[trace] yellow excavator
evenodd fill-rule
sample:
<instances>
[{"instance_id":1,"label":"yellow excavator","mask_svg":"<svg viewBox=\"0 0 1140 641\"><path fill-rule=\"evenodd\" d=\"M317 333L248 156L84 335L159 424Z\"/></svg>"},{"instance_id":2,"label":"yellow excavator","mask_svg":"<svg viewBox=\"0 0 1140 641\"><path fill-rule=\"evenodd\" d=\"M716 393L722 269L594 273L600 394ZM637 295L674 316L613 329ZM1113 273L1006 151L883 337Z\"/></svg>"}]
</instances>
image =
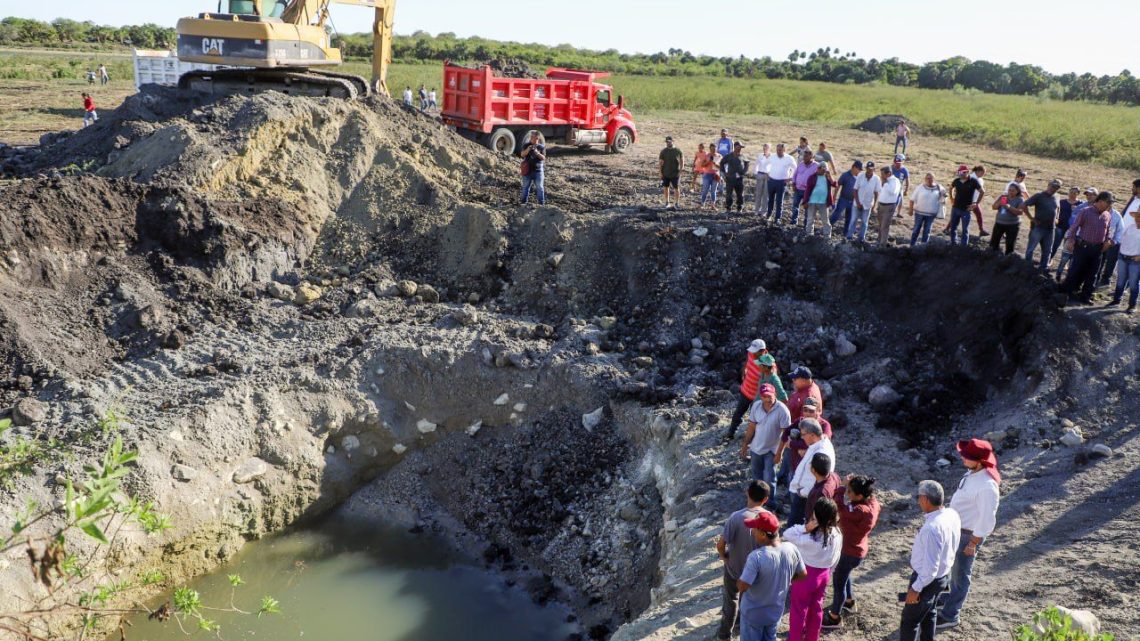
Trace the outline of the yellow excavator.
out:
<instances>
[{"instance_id":1,"label":"yellow excavator","mask_svg":"<svg viewBox=\"0 0 1140 641\"><path fill-rule=\"evenodd\" d=\"M390 62L395 0L219 0L218 12L180 19L177 24L177 53L180 60L227 67L222 69L192 71L181 75L179 83L180 88L217 94L254 93L270 90L296 95L353 98L366 96L373 92L388 95L386 76ZM340 50L331 45L332 33L328 7L333 3L374 7L372 73L371 81L355 75L331 71L342 63Z\"/></svg>"}]
</instances>

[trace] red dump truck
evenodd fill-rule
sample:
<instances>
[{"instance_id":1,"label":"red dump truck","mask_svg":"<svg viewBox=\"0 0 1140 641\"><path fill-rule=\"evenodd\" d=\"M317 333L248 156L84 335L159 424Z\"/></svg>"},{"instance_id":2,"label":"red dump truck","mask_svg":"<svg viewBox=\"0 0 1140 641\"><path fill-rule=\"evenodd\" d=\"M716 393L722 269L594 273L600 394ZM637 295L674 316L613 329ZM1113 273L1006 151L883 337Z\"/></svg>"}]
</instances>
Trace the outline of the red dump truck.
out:
<instances>
[{"instance_id":1,"label":"red dump truck","mask_svg":"<svg viewBox=\"0 0 1140 641\"><path fill-rule=\"evenodd\" d=\"M611 86L599 83L598 79L607 77L609 73L550 68L542 79L496 77L489 65L476 69L444 63L442 120L461 134L498 152L507 154L518 153L532 131L538 131L547 142L581 146L604 145L613 152L624 154L637 139L636 126L620 95L614 102Z\"/></svg>"}]
</instances>

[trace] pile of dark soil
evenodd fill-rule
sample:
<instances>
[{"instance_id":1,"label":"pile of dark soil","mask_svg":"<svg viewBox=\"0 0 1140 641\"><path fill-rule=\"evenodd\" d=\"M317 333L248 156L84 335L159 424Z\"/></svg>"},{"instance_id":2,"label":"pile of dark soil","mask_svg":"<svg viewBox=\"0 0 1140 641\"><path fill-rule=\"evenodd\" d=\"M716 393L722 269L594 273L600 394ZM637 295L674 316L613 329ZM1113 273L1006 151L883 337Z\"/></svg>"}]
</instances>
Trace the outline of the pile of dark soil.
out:
<instances>
[{"instance_id":1,"label":"pile of dark soil","mask_svg":"<svg viewBox=\"0 0 1140 641\"><path fill-rule=\"evenodd\" d=\"M905 120L912 133L916 133L920 130L916 125L904 116L896 114L880 114L864 121L855 126L858 129L882 134L885 133L893 133L900 119Z\"/></svg>"},{"instance_id":2,"label":"pile of dark soil","mask_svg":"<svg viewBox=\"0 0 1140 641\"><path fill-rule=\"evenodd\" d=\"M529 63L520 59L506 58L494 58L483 63L491 67L497 76L512 78L532 78L537 79L545 76L531 68Z\"/></svg>"}]
</instances>

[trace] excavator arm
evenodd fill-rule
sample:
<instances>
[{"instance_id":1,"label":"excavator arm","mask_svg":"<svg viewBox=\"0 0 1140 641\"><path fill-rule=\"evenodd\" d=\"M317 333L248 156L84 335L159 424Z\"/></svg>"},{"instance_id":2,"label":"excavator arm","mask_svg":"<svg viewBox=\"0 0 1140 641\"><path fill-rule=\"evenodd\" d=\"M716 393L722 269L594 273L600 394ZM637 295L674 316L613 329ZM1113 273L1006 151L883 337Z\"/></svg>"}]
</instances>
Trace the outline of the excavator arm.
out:
<instances>
[{"instance_id":1,"label":"excavator arm","mask_svg":"<svg viewBox=\"0 0 1140 641\"><path fill-rule=\"evenodd\" d=\"M371 83L373 91L388 96L389 92L387 86L387 73L391 60L394 14L396 0L292 0L283 13L282 20L292 24L323 24L327 18L329 5L333 3L369 7L374 8L375 12L372 31L373 39L372 71Z\"/></svg>"}]
</instances>

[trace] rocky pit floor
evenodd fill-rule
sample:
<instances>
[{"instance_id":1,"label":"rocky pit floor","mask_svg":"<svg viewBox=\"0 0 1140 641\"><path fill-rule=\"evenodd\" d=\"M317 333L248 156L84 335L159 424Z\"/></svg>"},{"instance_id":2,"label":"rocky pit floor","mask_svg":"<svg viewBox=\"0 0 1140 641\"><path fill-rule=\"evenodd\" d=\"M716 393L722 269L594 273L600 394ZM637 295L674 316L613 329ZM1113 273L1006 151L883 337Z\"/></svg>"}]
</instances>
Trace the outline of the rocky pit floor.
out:
<instances>
[{"instance_id":1,"label":"rocky pit floor","mask_svg":"<svg viewBox=\"0 0 1140 641\"><path fill-rule=\"evenodd\" d=\"M210 104L150 91L132 98L97 125L10 160L26 177L0 185L0 402L21 424L5 437L60 438L76 456L50 459L0 493L0 527L28 497L47 503L61 496L57 475L69 476L107 444L90 420L109 409L124 417L122 435L142 455L128 487L172 514L176 529L155 538L125 531L108 570L164 569L172 584L216 566L249 540L337 508L448 534L527 586L536 599L565 601L578 614L582 638L703 639L714 636L722 580L712 541L724 517L739 506L748 469L719 438L729 417L743 345L763 336L785 370L808 364L823 382L842 472L878 477L885 510L868 561L855 575L861 612L835 639L892 639L910 544L920 516L909 497L920 478L956 485L953 442L980 435L997 444L1005 478L998 530L983 549L963 625L945 638L999 637L1049 604L1093 610L1110 633L1136 637L1138 500L1137 319L1113 311L1059 308L1051 286L1016 259L936 244L916 251L827 242L738 215L662 210L653 180L659 139L671 132L687 151L723 126L688 113L643 118L642 140L628 156L558 148L549 157L548 206L517 207L515 165L389 103L233 98ZM1128 182L1122 173L931 140L913 151L912 172L967 160L1116 189ZM881 136L742 118L735 127L747 141L826 137L841 159L888 151ZM43 598L16 552L0 562L3 612ZM897 401L871 406L868 392L883 383L897 391ZM1059 442L1066 428L1082 434L1080 446ZM69 164L88 169L82 176L58 173Z\"/></svg>"}]
</instances>

